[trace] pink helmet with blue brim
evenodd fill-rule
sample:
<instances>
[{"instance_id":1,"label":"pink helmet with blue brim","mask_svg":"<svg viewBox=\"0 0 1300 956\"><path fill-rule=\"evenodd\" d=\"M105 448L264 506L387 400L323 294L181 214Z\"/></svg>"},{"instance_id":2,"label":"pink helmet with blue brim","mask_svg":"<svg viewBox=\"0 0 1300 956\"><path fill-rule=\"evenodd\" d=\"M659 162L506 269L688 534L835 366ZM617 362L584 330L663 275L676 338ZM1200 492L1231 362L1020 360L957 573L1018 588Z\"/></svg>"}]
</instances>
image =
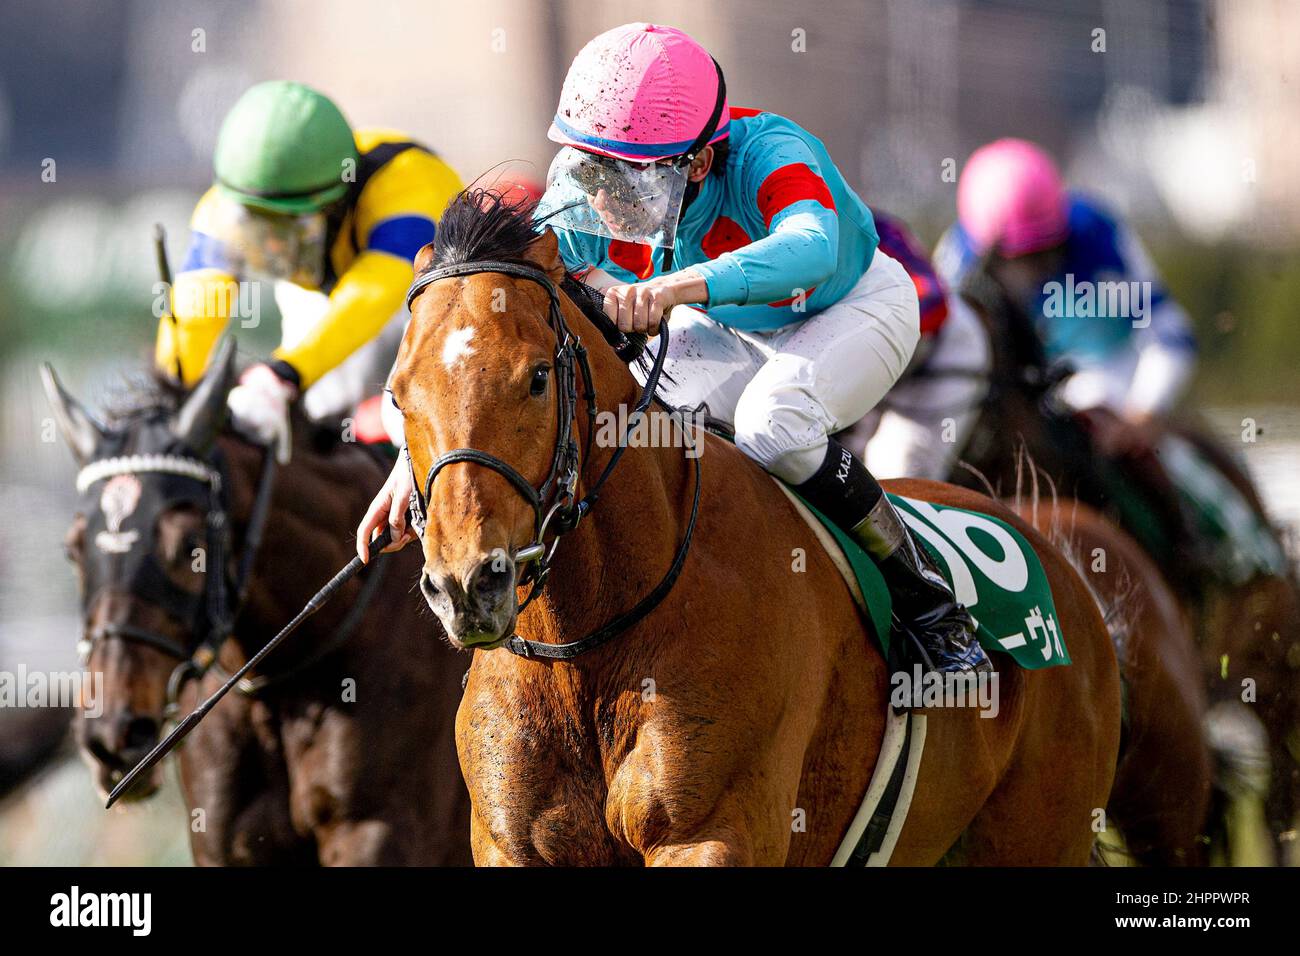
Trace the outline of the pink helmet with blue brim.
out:
<instances>
[{"instance_id":1,"label":"pink helmet with blue brim","mask_svg":"<svg viewBox=\"0 0 1300 956\"><path fill-rule=\"evenodd\" d=\"M1052 158L1037 145L1022 139L1004 138L977 149L968 160L959 180L957 199L959 221L977 252L982 253L994 247L1003 256L1014 257L1044 250L1060 243L1068 234L1068 204L1060 174Z\"/></svg>"},{"instance_id":2,"label":"pink helmet with blue brim","mask_svg":"<svg viewBox=\"0 0 1300 956\"><path fill-rule=\"evenodd\" d=\"M729 115L722 73L712 56L692 38L677 28L635 22L615 28L595 37L578 53L565 79L558 108L547 137L560 144L635 163L644 163L680 156L729 136ZM695 145L717 115L716 126L705 142Z\"/></svg>"}]
</instances>

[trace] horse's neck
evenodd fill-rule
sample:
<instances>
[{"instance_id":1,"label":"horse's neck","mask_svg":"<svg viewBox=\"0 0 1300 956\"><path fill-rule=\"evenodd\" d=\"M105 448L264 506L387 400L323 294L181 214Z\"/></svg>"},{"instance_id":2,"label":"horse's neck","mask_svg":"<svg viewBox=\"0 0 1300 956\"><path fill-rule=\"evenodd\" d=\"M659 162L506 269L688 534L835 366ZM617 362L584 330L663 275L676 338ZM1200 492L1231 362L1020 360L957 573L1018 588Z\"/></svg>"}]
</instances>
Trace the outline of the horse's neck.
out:
<instances>
[{"instance_id":1,"label":"horse's neck","mask_svg":"<svg viewBox=\"0 0 1300 956\"><path fill-rule=\"evenodd\" d=\"M350 558L350 544L345 533L347 519L361 515L365 505L362 495L382 479L373 475L345 477L345 465L299 445L289 464L278 468L260 547L248 585L248 596L240 618L249 627L247 652L254 652L301 608L292 603L305 586L320 587ZM232 487L232 516L243 532L235 544L235 562L243 562L248 524L265 463L261 451L233 442L227 446L227 459ZM330 620L333 616L327 611L303 626L307 631ZM296 656L292 650L277 651L276 656L290 659Z\"/></svg>"}]
</instances>

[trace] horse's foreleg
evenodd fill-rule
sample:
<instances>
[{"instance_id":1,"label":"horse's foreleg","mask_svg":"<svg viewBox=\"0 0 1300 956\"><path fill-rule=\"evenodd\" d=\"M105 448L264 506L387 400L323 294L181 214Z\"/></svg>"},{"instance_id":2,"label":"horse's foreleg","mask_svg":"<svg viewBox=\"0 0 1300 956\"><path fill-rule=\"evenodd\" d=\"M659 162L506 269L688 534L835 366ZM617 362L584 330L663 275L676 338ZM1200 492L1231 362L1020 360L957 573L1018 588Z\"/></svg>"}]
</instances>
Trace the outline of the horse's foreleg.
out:
<instances>
[{"instance_id":1,"label":"horse's foreleg","mask_svg":"<svg viewBox=\"0 0 1300 956\"><path fill-rule=\"evenodd\" d=\"M478 867L502 867L516 865L516 862L494 838L491 830L471 807L470 822L470 842L474 865Z\"/></svg>"},{"instance_id":2,"label":"horse's foreleg","mask_svg":"<svg viewBox=\"0 0 1300 956\"><path fill-rule=\"evenodd\" d=\"M727 866L782 865L788 852L790 835L789 826L781 827L788 816L760 813L757 805L742 805L735 793L719 794L712 806L690 807L691 797L699 797L698 793L666 792L655 789L639 800L610 807L611 828L622 836L649 866ZM763 795L747 789L753 800L763 800ZM674 807L678 812L670 817L667 807Z\"/></svg>"}]
</instances>

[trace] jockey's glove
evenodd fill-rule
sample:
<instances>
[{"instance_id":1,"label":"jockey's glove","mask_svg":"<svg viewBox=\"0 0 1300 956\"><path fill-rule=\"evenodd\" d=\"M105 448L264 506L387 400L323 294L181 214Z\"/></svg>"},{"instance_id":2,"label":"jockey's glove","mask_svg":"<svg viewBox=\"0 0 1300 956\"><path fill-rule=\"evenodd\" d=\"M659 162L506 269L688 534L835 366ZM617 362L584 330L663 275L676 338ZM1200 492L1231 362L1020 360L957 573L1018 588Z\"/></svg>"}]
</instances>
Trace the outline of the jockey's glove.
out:
<instances>
[{"instance_id":1,"label":"jockey's glove","mask_svg":"<svg viewBox=\"0 0 1300 956\"><path fill-rule=\"evenodd\" d=\"M289 412L291 404L297 397L298 388L281 377L266 364L258 364L250 367L241 376L239 384L230 392L227 402L236 430L250 439L275 449L278 462L283 465L289 463L291 451L291 438Z\"/></svg>"}]
</instances>

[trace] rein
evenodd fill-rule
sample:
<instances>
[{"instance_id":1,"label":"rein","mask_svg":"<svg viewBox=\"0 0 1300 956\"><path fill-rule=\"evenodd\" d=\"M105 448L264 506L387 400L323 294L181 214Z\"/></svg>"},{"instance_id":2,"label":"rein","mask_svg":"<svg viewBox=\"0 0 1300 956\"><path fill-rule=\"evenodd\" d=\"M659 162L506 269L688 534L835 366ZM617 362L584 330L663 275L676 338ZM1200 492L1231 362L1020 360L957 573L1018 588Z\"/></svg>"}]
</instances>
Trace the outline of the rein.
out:
<instances>
[{"instance_id":1,"label":"rein","mask_svg":"<svg viewBox=\"0 0 1300 956\"><path fill-rule=\"evenodd\" d=\"M597 412L595 387L585 347L569 328L561 306L559 288L543 270L522 263L483 260L444 266L417 276L407 295L407 308L430 285L443 279L492 272L528 279L543 287L549 297L548 322L556 337L557 431L555 446L547 477L537 489L515 468L495 455L473 448L452 449L434 460L422 485L416 479L408 448L405 452L412 477L411 511L413 528L423 537L432 485L442 468L460 462L482 465L504 477L534 511L534 541L512 555L516 566L529 565L518 585L530 585L529 593L519 607L520 612L530 603L546 580L560 537L574 529L595 506L603 488L627 449L629 435L653 401L667 354L668 324L660 325L661 341L637 404L628 418L627 430L595 482L581 499L576 496L581 466L589 459ZM695 492L689 521L671 566L657 586L626 612L579 640L562 644L547 644L513 635L502 645L517 656L570 660L610 640L648 615L668 595L680 574L693 539L701 497L700 457L695 456ZM584 382L584 398L588 421L588 438L580 457L573 431L578 401L576 374L580 368ZM599 319L584 310L623 358L629 341L601 314ZM548 548L547 532L554 534Z\"/></svg>"},{"instance_id":2,"label":"rein","mask_svg":"<svg viewBox=\"0 0 1300 956\"><path fill-rule=\"evenodd\" d=\"M217 573L205 573L204 593L195 597L172 583L150 554L146 559L145 599L156 601L168 615L187 624L201 640L193 651L175 639L137 625L109 623L91 632L77 646L84 666L97 642L117 638L147 645L179 660L167 683L167 711L175 711L183 682L201 677L215 664L220 647L228 639L247 595L252 566L261 543L270 508L277 467L274 451L267 449L246 533L245 548L234 579L229 574L225 555L230 545L230 525L226 507L222 469L197 458L172 454L141 454L100 459L87 464L76 476L77 491L84 494L96 482L119 475L166 474L196 482L207 489L208 505L205 527L206 567Z\"/></svg>"}]
</instances>

